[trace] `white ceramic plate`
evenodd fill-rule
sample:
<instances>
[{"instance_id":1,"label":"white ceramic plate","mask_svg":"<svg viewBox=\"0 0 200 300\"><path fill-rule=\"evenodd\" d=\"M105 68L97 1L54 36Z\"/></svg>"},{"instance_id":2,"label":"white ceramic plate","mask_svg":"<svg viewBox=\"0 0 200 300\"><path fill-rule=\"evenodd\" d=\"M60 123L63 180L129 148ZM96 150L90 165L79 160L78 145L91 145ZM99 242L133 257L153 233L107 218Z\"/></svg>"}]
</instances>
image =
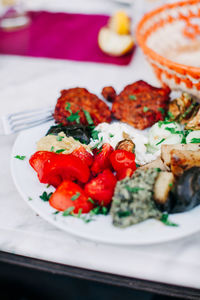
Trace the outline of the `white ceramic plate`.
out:
<instances>
[{"instance_id":1,"label":"white ceramic plate","mask_svg":"<svg viewBox=\"0 0 200 300\"><path fill-rule=\"evenodd\" d=\"M89 223L85 223L80 219L69 216L70 217L65 217L60 213L56 215L52 213L56 211L51 207L48 202L44 202L38 197L45 191L49 192L54 191L52 187L47 188L47 185L39 183L36 173L29 165L29 158L36 150L36 143L41 137L45 135L52 122L50 122L21 132L17 138L12 151L11 162L11 169L13 178L16 186L23 199L30 205L33 210L46 220L57 227L77 236L91 240L101 242L115 244L133 244L138 245L164 242L173 240L190 235L200 230L200 206L186 213L171 215L170 220L180 225L177 227L166 226L157 220L148 220L139 224L131 226L125 229L121 229L114 227L110 216L95 216L95 220ZM20 160L13 157L16 155L24 155L26 156L25 160Z\"/></svg>"}]
</instances>

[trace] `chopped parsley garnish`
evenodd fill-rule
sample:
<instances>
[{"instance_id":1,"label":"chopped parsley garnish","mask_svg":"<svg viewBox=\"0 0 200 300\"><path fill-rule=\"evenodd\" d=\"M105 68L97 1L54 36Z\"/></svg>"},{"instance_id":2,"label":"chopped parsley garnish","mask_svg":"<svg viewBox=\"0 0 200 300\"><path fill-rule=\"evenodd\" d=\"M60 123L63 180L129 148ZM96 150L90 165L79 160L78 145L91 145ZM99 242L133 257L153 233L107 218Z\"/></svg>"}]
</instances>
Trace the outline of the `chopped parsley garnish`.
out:
<instances>
[{"instance_id":1,"label":"chopped parsley garnish","mask_svg":"<svg viewBox=\"0 0 200 300\"><path fill-rule=\"evenodd\" d=\"M150 109L148 107L144 106L143 109L144 112L146 112Z\"/></svg>"},{"instance_id":2,"label":"chopped parsley garnish","mask_svg":"<svg viewBox=\"0 0 200 300\"><path fill-rule=\"evenodd\" d=\"M136 100L137 99L136 95L129 95L129 99L132 100Z\"/></svg>"},{"instance_id":3,"label":"chopped parsley garnish","mask_svg":"<svg viewBox=\"0 0 200 300\"><path fill-rule=\"evenodd\" d=\"M96 207L90 211L90 215L92 216L93 215L97 215L101 214L106 215L108 214L108 210L107 207L102 206L98 206Z\"/></svg>"},{"instance_id":4,"label":"chopped parsley garnish","mask_svg":"<svg viewBox=\"0 0 200 300\"><path fill-rule=\"evenodd\" d=\"M136 193L141 190L144 190L144 188L139 187L135 187L125 186L125 187L128 191L132 193Z\"/></svg>"},{"instance_id":5,"label":"chopped parsley garnish","mask_svg":"<svg viewBox=\"0 0 200 300\"><path fill-rule=\"evenodd\" d=\"M67 102L66 104L67 104L65 107L66 110L70 112L71 115L72 113L72 111L70 107L71 107L71 103Z\"/></svg>"},{"instance_id":6,"label":"chopped parsley garnish","mask_svg":"<svg viewBox=\"0 0 200 300\"><path fill-rule=\"evenodd\" d=\"M59 149L54 152L58 154L64 152L66 149Z\"/></svg>"},{"instance_id":7,"label":"chopped parsley garnish","mask_svg":"<svg viewBox=\"0 0 200 300\"><path fill-rule=\"evenodd\" d=\"M101 137L99 141L96 145L91 148L94 149L98 148L103 140L103 137Z\"/></svg>"},{"instance_id":8,"label":"chopped parsley garnish","mask_svg":"<svg viewBox=\"0 0 200 300\"><path fill-rule=\"evenodd\" d=\"M48 188L52 185L49 184L47 184L46 188Z\"/></svg>"},{"instance_id":9,"label":"chopped parsley garnish","mask_svg":"<svg viewBox=\"0 0 200 300\"><path fill-rule=\"evenodd\" d=\"M110 132L109 136L110 138L114 137L114 134L111 134Z\"/></svg>"},{"instance_id":10,"label":"chopped parsley garnish","mask_svg":"<svg viewBox=\"0 0 200 300\"><path fill-rule=\"evenodd\" d=\"M156 145L156 146L164 142L165 140L165 138L161 139Z\"/></svg>"},{"instance_id":11,"label":"chopped parsley garnish","mask_svg":"<svg viewBox=\"0 0 200 300\"><path fill-rule=\"evenodd\" d=\"M28 200L30 201L34 200L30 197L28 197Z\"/></svg>"},{"instance_id":12,"label":"chopped parsley garnish","mask_svg":"<svg viewBox=\"0 0 200 300\"><path fill-rule=\"evenodd\" d=\"M77 218L78 217L79 219L82 213L82 208L80 208L78 212Z\"/></svg>"},{"instance_id":13,"label":"chopped parsley garnish","mask_svg":"<svg viewBox=\"0 0 200 300\"><path fill-rule=\"evenodd\" d=\"M62 215L64 216L68 216L71 215L71 214L75 207L71 206L73 207L70 207L64 211Z\"/></svg>"},{"instance_id":14,"label":"chopped parsley garnish","mask_svg":"<svg viewBox=\"0 0 200 300\"><path fill-rule=\"evenodd\" d=\"M179 131L175 129L177 128L167 127L164 129L166 130L173 134L183 134L183 131Z\"/></svg>"},{"instance_id":15,"label":"chopped parsley garnish","mask_svg":"<svg viewBox=\"0 0 200 300\"><path fill-rule=\"evenodd\" d=\"M140 165L136 163L136 168L140 167Z\"/></svg>"},{"instance_id":16,"label":"chopped parsley garnish","mask_svg":"<svg viewBox=\"0 0 200 300\"><path fill-rule=\"evenodd\" d=\"M97 155L101 153L102 151L102 146L99 151L96 153Z\"/></svg>"},{"instance_id":17,"label":"chopped parsley garnish","mask_svg":"<svg viewBox=\"0 0 200 300\"><path fill-rule=\"evenodd\" d=\"M158 126L160 129L163 124L165 125L168 124L172 124L173 123L174 125L174 121L164 120L166 121L158 121Z\"/></svg>"},{"instance_id":18,"label":"chopped parsley garnish","mask_svg":"<svg viewBox=\"0 0 200 300\"><path fill-rule=\"evenodd\" d=\"M90 114L88 111L83 109L83 111L85 115L87 121L89 125L93 125L94 123Z\"/></svg>"},{"instance_id":19,"label":"chopped parsley garnish","mask_svg":"<svg viewBox=\"0 0 200 300\"><path fill-rule=\"evenodd\" d=\"M169 119L175 119L174 115L169 111L167 112L167 116L165 121L167 121Z\"/></svg>"},{"instance_id":20,"label":"chopped parsley garnish","mask_svg":"<svg viewBox=\"0 0 200 300\"><path fill-rule=\"evenodd\" d=\"M99 131L95 130L94 129L91 133L92 139L94 140L98 139L98 137Z\"/></svg>"},{"instance_id":21,"label":"chopped parsley garnish","mask_svg":"<svg viewBox=\"0 0 200 300\"><path fill-rule=\"evenodd\" d=\"M200 138L192 138L190 142L191 143L200 143Z\"/></svg>"},{"instance_id":22,"label":"chopped parsley garnish","mask_svg":"<svg viewBox=\"0 0 200 300\"><path fill-rule=\"evenodd\" d=\"M173 183L169 183L169 187L172 187L173 185Z\"/></svg>"},{"instance_id":23,"label":"chopped parsley garnish","mask_svg":"<svg viewBox=\"0 0 200 300\"><path fill-rule=\"evenodd\" d=\"M54 146L52 146L50 150L52 153L54 150Z\"/></svg>"},{"instance_id":24,"label":"chopped parsley garnish","mask_svg":"<svg viewBox=\"0 0 200 300\"><path fill-rule=\"evenodd\" d=\"M71 115L67 117L67 120L70 122L74 122L75 120L77 124L80 124L80 118L79 113L80 111L75 112L77 113L71 113Z\"/></svg>"},{"instance_id":25,"label":"chopped parsley garnish","mask_svg":"<svg viewBox=\"0 0 200 300\"><path fill-rule=\"evenodd\" d=\"M59 212L60 214L60 211L56 211L52 214L57 215Z\"/></svg>"},{"instance_id":26,"label":"chopped parsley garnish","mask_svg":"<svg viewBox=\"0 0 200 300\"><path fill-rule=\"evenodd\" d=\"M91 202L93 205L95 203L93 199L90 197L88 198L88 202Z\"/></svg>"},{"instance_id":27,"label":"chopped parsley garnish","mask_svg":"<svg viewBox=\"0 0 200 300\"><path fill-rule=\"evenodd\" d=\"M161 107L158 108L158 110L162 113L160 114L165 115L165 110Z\"/></svg>"},{"instance_id":28,"label":"chopped parsley garnish","mask_svg":"<svg viewBox=\"0 0 200 300\"><path fill-rule=\"evenodd\" d=\"M172 222L168 220L169 216L167 213L163 213L160 219L161 222L168 226L178 227L179 225Z\"/></svg>"},{"instance_id":29,"label":"chopped parsley garnish","mask_svg":"<svg viewBox=\"0 0 200 300\"><path fill-rule=\"evenodd\" d=\"M76 192L76 194L70 198L72 199L70 200L74 201L79 198L80 194L80 192Z\"/></svg>"},{"instance_id":30,"label":"chopped parsley garnish","mask_svg":"<svg viewBox=\"0 0 200 300\"><path fill-rule=\"evenodd\" d=\"M63 141L61 140L65 137L58 135L56 138L57 141Z\"/></svg>"},{"instance_id":31,"label":"chopped parsley garnish","mask_svg":"<svg viewBox=\"0 0 200 300\"><path fill-rule=\"evenodd\" d=\"M120 212L120 211L117 213L120 219L121 218L126 217L131 215L131 212L129 211L124 211Z\"/></svg>"},{"instance_id":32,"label":"chopped parsley garnish","mask_svg":"<svg viewBox=\"0 0 200 300\"><path fill-rule=\"evenodd\" d=\"M145 144L146 149L146 153L149 153L154 154L157 150L158 152L158 149L150 144L148 143L149 144Z\"/></svg>"},{"instance_id":33,"label":"chopped parsley garnish","mask_svg":"<svg viewBox=\"0 0 200 300\"><path fill-rule=\"evenodd\" d=\"M45 190L42 195L38 196L41 197L39 198L46 202L49 201L50 198L53 193L52 192L48 194Z\"/></svg>"},{"instance_id":34,"label":"chopped parsley garnish","mask_svg":"<svg viewBox=\"0 0 200 300\"><path fill-rule=\"evenodd\" d=\"M17 156L13 157L20 160L23 160L27 157L25 156L15 155Z\"/></svg>"}]
</instances>

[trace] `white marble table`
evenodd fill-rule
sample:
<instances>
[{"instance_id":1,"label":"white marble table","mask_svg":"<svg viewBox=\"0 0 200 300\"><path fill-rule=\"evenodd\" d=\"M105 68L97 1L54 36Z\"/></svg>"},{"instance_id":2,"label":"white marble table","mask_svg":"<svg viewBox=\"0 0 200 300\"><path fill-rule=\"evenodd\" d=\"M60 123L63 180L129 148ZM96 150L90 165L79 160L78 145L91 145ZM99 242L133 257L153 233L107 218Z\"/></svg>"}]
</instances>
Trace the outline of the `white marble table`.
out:
<instances>
[{"instance_id":1,"label":"white marble table","mask_svg":"<svg viewBox=\"0 0 200 300\"><path fill-rule=\"evenodd\" d=\"M9 166L11 149L16 138L16 134L11 136L1 136L0 143L0 201L1 205L0 214L0 250L7 252L78 267L141 279L200 289L200 262L199 258L200 242L200 233L174 242L147 246L113 246L96 243L76 238L54 227L35 214L19 195L12 180ZM113 85L119 91L126 85L138 79L144 79L150 83L158 85L157 81L139 49L137 49L131 65L124 67L109 65L56 60L28 58L13 56L0 56L0 100L1 106L0 115L29 108L36 108L54 104L61 89L71 87L80 86L85 87L92 91L99 93L104 85Z\"/></svg>"}]
</instances>

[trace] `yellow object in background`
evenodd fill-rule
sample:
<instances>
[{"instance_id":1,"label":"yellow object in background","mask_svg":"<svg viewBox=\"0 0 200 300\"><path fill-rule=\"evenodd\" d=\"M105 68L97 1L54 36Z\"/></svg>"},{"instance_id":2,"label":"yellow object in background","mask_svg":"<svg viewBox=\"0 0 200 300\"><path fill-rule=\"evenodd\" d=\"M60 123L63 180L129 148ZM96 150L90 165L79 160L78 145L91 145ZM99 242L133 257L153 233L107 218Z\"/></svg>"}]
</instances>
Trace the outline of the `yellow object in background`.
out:
<instances>
[{"instance_id":1,"label":"yellow object in background","mask_svg":"<svg viewBox=\"0 0 200 300\"><path fill-rule=\"evenodd\" d=\"M127 14L123 11L118 11L110 18L108 27L112 30L118 34L123 35L129 34L130 33L130 29L131 23L130 19Z\"/></svg>"}]
</instances>

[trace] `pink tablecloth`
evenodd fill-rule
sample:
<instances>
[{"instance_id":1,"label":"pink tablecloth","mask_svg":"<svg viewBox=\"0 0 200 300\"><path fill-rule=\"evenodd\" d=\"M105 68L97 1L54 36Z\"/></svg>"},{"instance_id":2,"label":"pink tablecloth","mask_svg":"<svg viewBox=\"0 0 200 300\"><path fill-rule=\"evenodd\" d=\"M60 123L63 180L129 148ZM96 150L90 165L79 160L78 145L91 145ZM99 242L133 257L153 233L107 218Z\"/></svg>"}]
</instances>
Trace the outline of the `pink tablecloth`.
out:
<instances>
[{"instance_id":1,"label":"pink tablecloth","mask_svg":"<svg viewBox=\"0 0 200 300\"><path fill-rule=\"evenodd\" d=\"M12 31L6 31L0 30L0 54L10 54L26 56L41 57L93 62L106 63L121 65L126 65L130 63L133 53L130 53L121 57L112 57L105 54L99 49L97 41L98 30L108 22L108 16L100 15L73 14L67 13L54 13L43 11L39 12L29 12L31 22L29 26L25 28Z\"/></svg>"}]
</instances>

